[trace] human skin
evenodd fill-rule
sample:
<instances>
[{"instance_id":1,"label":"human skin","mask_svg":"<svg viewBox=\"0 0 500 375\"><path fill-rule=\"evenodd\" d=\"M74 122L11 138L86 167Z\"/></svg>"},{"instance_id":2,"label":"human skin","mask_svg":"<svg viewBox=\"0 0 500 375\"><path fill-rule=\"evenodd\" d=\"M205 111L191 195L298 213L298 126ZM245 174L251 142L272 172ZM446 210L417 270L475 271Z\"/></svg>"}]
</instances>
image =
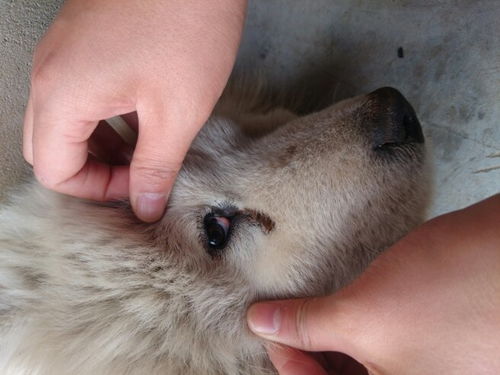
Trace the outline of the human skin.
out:
<instances>
[{"instance_id":1,"label":"human skin","mask_svg":"<svg viewBox=\"0 0 500 375\"><path fill-rule=\"evenodd\" d=\"M185 0L68 0L37 47L34 56L31 91L25 115L23 149L24 158L33 165L35 175L44 186L62 193L95 200L109 200L129 197L134 211L140 219L150 222L159 219L163 212L170 190L191 142L209 116L227 81L235 60L245 16L246 0L213 0L207 1ZM136 117L129 113L136 112L138 120L138 139L130 165L114 165L101 158L89 157L89 139L129 155L133 152L102 124L95 130L100 120L128 113L128 119Z\"/></svg>"},{"instance_id":2,"label":"human skin","mask_svg":"<svg viewBox=\"0 0 500 375\"><path fill-rule=\"evenodd\" d=\"M371 374L500 374L500 194L469 207L435 218L416 229L377 258L361 277L338 293L326 297L257 303L250 308L248 314L249 326L252 331L270 341L283 344L268 346L269 355L280 375L355 374L367 373L354 366L339 373L332 361L329 370L324 369L330 358L338 359L338 355L326 354L319 360L307 352L343 352L362 363Z\"/></svg>"}]
</instances>

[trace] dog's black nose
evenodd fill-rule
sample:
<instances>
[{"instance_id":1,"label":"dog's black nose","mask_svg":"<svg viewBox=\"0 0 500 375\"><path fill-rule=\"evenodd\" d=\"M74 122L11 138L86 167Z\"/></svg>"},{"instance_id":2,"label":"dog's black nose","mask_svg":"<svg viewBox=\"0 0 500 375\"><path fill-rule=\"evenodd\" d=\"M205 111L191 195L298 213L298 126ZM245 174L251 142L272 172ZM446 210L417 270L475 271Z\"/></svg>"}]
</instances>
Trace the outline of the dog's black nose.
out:
<instances>
[{"instance_id":1,"label":"dog's black nose","mask_svg":"<svg viewBox=\"0 0 500 375\"><path fill-rule=\"evenodd\" d=\"M375 149L382 149L405 144L414 143L424 143L424 138L421 127L414 110L402 94L396 89L389 87L384 87L374 91L368 95L370 102L370 111L374 119L373 130L373 144Z\"/></svg>"}]
</instances>

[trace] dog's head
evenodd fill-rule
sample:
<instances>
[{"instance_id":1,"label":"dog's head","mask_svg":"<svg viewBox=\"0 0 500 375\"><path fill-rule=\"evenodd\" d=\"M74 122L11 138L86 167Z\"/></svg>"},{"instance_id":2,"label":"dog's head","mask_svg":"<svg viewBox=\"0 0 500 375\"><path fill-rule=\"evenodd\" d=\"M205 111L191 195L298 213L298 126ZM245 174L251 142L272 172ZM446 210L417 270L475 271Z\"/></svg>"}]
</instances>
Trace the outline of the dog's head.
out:
<instances>
[{"instance_id":1,"label":"dog's head","mask_svg":"<svg viewBox=\"0 0 500 375\"><path fill-rule=\"evenodd\" d=\"M37 304L32 321L21 351L30 354L36 363L45 362L39 358L51 357L48 365L66 369L69 361L78 373L125 373L136 367L142 372L197 374L264 373L270 368L260 341L246 329L245 317L249 304L260 299L321 295L333 291L351 280L382 250L393 243L421 221L426 200L427 180L422 131L412 108L400 93L393 89L386 88L335 105L306 117L297 117L282 110L261 114L236 113L232 116L213 117L193 144L171 195L165 217L156 224L141 224L122 211L123 204L99 204L63 197L32 187L12 206L20 209L9 222L18 231L19 218L30 218L22 232L32 243L22 241L13 260L25 265L20 267L8 257L7 269L18 271ZM249 136L248 127L238 128L244 122L253 127L257 121L268 129L258 136ZM273 122L291 118L295 118L272 131ZM34 237L32 228L39 228L40 232Z\"/></svg>"},{"instance_id":2,"label":"dog's head","mask_svg":"<svg viewBox=\"0 0 500 375\"><path fill-rule=\"evenodd\" d=\"M427 188L424 142L421 128L413 109L403 96L395 89L383 88L366 95L341 102L322 111L296 119L261 137L249 137L227 118L212 118L191 148L172 194L165 217L155 228L155 241L165 249L169 264L176 263L189 286L180 291L198 317L203 330L209 326L225 332L234 332L241 328L245 310L252 300L323 294L340 287L357 275L379 252L396 241L422 220Z\"/></svg>"}]
</instances>

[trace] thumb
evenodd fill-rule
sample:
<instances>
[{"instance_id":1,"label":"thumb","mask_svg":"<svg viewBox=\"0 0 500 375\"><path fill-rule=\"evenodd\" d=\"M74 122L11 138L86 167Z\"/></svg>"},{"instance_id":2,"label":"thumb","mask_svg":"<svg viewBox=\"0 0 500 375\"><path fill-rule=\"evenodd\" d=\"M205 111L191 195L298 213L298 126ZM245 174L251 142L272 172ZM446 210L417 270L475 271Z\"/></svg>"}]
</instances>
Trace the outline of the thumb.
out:
<instances>
[{"instance_id":1,"label":"thumb","mask_svg":"<svg viewBox=\"0 0 500 375\"><path fill-rule=\"evenodd\" d=\"M165 209L166 203L176 177L182 165L183 160L189 148L191 143L202 124L198 126L183 126L180 120L170 118L157 109L148 111L138 111L139 121L139 130L137 143L130 167L130 197L132 208L139 219L148 222L153 222L160 219Z\"/></svg>"},{"instance_id":2,"label":"thumb","mask_svg":"<svg viewBox=\"0 0 500 375\"><path fill-rule=\"evenodd\" d=\"M342 303L336 300L335 296L297 299L257 303L250 307L247 316L249 327L254 333L266 339L306 351L342 351L346 353L346 342L343 338L345 332L352 323Z\"/></svg>"}]
</instances>

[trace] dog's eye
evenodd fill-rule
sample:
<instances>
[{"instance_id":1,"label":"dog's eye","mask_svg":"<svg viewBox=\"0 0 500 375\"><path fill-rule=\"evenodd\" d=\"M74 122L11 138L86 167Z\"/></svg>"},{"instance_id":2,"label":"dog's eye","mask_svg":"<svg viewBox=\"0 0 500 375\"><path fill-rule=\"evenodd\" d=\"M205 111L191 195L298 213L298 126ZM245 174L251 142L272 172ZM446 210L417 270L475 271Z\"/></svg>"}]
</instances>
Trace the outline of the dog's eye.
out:
<instances>
[{"instance_id":1,"label":"dog's eye","mask_svg":"<svg viewBox=\"0 0 500 375\"><path fill-rule=\"evenodd\" d=\"M213 214L207 214L204 219L204 227L206 235L208 247L213 250L218 250L223 249L226 245L230 234L231 222L230 218L222 216L217 216Z\"/></svg>"}]
</instances>

